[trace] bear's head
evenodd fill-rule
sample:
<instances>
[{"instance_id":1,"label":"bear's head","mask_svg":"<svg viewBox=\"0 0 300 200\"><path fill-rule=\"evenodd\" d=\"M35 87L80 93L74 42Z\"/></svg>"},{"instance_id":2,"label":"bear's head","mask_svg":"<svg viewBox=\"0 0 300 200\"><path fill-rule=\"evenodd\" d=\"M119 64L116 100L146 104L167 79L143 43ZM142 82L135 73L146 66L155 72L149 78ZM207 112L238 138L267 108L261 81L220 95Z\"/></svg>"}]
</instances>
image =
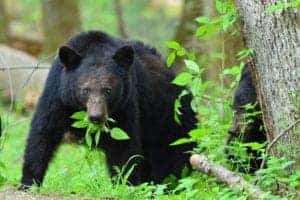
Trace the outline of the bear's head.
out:
<instances>
[{"instance_id":1,"label":"bear's head","mask_svg":"<svg viewBox=\"0 0 300 200\"><path fill-rule=\"evenodd\" d=\"M120 106L127 97L129 92L128 85L128 73L134 61L134 49L130 46L126 46L116 49L99 45L88 49L87 52L82 55L75 50L68 46L62 46L59 50L58 56L64 68L63 73L63 81L68 91L69 98L73 99L79 107L87 111L90 121L97 123L102 123L108 116L111 113Z\"/></svg>"}]
</instances>

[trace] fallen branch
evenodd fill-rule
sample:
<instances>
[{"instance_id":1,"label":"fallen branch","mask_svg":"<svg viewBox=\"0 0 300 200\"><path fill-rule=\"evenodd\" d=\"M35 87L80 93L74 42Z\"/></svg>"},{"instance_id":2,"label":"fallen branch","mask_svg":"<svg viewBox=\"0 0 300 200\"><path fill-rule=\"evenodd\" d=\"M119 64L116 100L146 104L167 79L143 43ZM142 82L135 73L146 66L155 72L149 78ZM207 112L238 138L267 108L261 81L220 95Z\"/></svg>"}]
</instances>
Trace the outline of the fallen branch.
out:
<instances>
[{"instance_id":1,"label":"fallen branch","mask_svg":"<svg viewBox=\"0 0 300 200\"><path fill-rule=\"evenodd\" d=\"M253 185L247 182L244 178L220 165L214 163L208 160L208 158L203 155L201 155L195 154L197 155L192 155L190 158L190 162L193 167L197 169L206 174L216 177L218 181L224 183L230 187L230 188L234 188L240 191L246 191L248 192L250 197L254 199L263 199L266 197L267 193L266 193L256 186Z\"/></svg>"}]
</instances>

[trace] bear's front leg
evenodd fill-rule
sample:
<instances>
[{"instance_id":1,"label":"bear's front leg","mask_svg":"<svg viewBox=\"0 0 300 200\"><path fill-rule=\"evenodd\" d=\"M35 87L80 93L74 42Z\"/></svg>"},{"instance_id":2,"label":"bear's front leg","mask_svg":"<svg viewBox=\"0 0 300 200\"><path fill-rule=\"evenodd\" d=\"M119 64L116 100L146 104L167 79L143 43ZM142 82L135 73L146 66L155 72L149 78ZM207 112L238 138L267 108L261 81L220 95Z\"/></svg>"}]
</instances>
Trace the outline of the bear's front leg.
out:
<instances>
[{"instance_id":1,"label":"bear's front leg","mask_svg":"<svg viewBox=\"0 0 300 200\"><path fill-rule=\"evenodd\" d=\"M112 116L118 122L117 126L124 130L128 134L130 138L129 140L121 141L115 140L106 134L102 134L102 137L100 141L100 145L104 150L106 155L106 159L111 176L114 177L118 175L114 167L121 169L125 167L125 173L134 166L134 168L128 179L131 184L136 185L148 181L149 173L149 164L148 164L142 148L142 144L140 136L140 127L138 107L133 103L129 103L126 110L122 110Z\"/></svg>"},{"instance_id":2,"label":"bear's front leg","mask_svg":"<svg viewBox=\"0 0 300 200\"><path fill-rule=\"evenodd\" d=\"M40 98L35 114L31 123L31 127L29 135L27 141L24 158L23 169L23 173L21 183L22 184L21 188L25 189L29 187L35 183L38 185L42 184L43 178L49 162L56 148L62 139L64 133L70 122L69 117L69 113L64 106L60 103L58 99L54 100L50 100L45 95Z\"/></svg>"}]
</instances>

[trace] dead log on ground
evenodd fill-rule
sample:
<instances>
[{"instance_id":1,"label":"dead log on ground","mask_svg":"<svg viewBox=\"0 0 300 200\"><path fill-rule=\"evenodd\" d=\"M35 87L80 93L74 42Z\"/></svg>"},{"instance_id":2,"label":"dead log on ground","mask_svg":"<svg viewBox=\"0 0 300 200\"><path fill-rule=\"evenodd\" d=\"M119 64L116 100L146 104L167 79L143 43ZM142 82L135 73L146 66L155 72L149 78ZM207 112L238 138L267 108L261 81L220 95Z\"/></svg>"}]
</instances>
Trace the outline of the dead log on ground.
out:
<instances>
[{"instance_id":1,"label":"dead log on ground","mask_svg":"<svg viewBox=\"0 0 300 200\"><path fill-rule=\"evenodd\" d=\"M267 193L266 193L256 186L253 185L246 181L244 178L220 165L214 163L208 160L208 158L203 155L201 155L195 154L197 155L192 155L190 158L190 162L193 167L202 172L211 176L212 176L216 177L218 181L224 183L230 187L236 189L240 191L246 191L252 199L264 199L267 195Z\"/></svg>"}]
</instances>

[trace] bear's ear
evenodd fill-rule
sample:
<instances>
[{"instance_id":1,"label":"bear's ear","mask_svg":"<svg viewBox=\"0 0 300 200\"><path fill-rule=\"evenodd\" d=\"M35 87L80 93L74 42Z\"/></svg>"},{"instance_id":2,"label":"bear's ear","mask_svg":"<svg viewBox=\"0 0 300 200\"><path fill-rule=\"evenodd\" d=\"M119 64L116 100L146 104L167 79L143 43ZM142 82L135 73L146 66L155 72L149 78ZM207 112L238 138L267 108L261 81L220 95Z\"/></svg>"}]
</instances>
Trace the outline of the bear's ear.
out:
<instances>
[{"instance_id":1,"label":"bear's ear","mask_svg":"<svg viewBox=\"0 0 300 200\"><path fill-rule=\"evenodd\" d=\"M81 57L77 52L70 47L68 46L63 46L59 48L58 57L59 55L60 60L66 69L70 69L74 68L78 66L82 58Z\"/></svg>"},{"instance_id":2,"label":"bear's ear","mask_svg":"<svg viewBox=\"0 0 300 200\"><path fill-rule=\"evenodd\" d=\"M124 46L117 50L113 57L114 61L119 65L124 68L124 69L129 70L130 66L133 64L134 58L134 51L132 47L133 46Z\"/></svg>"}]
</instances>

